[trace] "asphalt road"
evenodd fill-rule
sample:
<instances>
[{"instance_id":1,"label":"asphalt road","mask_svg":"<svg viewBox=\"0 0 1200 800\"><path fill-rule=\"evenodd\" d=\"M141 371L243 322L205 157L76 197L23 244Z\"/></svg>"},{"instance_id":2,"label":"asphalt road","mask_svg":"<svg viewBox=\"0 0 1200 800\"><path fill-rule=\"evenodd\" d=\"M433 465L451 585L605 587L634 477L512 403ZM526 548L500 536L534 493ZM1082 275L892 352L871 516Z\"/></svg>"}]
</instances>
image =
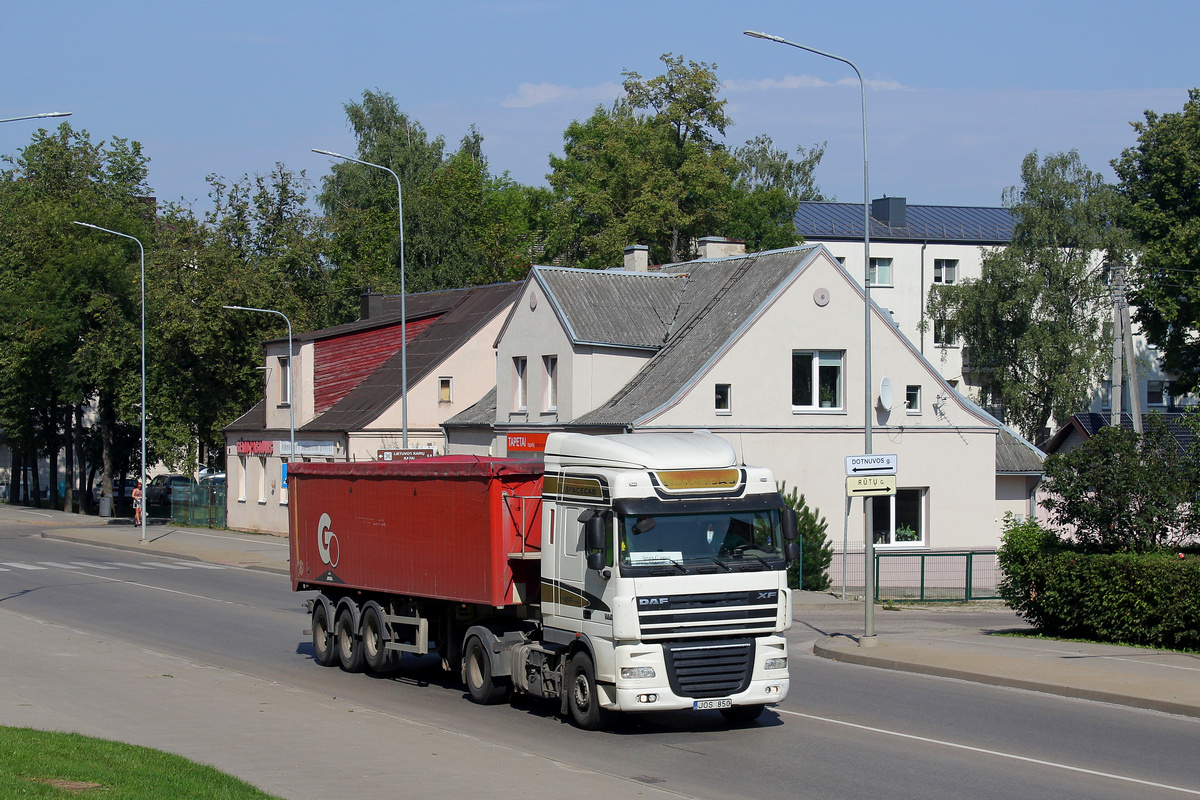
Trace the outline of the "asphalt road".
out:
<instances>
[{"instance_id":1,"label":"asphalt road","mask_svg":"<svg viewBox=\"0 0 1200 800\"><path fill-rule=\"evenodd\" d=\"M312 659L301 601L282 576L232 568L214 569L187 562L40 538L31 526L0 524L0 613L54 625L52 658L102 641L113 658L133 652L168 657L223 675L206 711L213 714L264 684L288 688L270 702L287 705L292 737L339 754L337 770L284 751L267 734L204 741L197 756L288 797L372 797L374 785L404 785L404 775L432 774L421 752L389 750L389 737L414 730L457 738L467 754L489 753L488 772L469 762L452 765L456 793L499 796L580 791L616 779L617 796L673 794L699 798L1036 798L1158 798L1200 795L1200 771L1195 766L1200 720L827 661L811 656L811 642L829 633L861 631L861 613L813 612L792 630L792 691L786 702L750 727L731 727L715 712L631 716L610 733L584 733L563 722L550 705L517 699L511 706L479 707L467 701L462 687L430 657L409 660L397 675L384 678L319 667ZM876 628L976 624L998 628L1019 626L1006 611L879 612ZM78 699L118 720L130 710L105 706L130 700L101 694ZM550 776L529 767L535 757L564 767ZM372 729L345 709L373 710ZM22 644L37 649L41 638L34 634ZM302 782L265 776L302 774ZM11 724L0 704L0 724ZM5 669L22 669L17 657Z\"/></svg>"}]
</instances>

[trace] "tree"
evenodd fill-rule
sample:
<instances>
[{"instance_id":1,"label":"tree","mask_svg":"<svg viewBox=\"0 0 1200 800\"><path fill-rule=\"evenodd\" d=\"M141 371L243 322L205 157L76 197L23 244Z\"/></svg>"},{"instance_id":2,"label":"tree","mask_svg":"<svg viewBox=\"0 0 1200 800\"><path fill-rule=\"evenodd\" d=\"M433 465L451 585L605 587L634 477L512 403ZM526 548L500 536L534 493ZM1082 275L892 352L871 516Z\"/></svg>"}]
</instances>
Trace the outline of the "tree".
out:
<instances>
[{"instance_id":1,"label":"tree","mask_svg":"<svg viewBox=\"0 0 1200 800\"><path fill-rule=\"evenodd\" d=\"M1130 299L1135 308L1135 318L1149 342L1159 347L1163 368L1172 375L1172 389L1182 393L1200 388L1200 89L1192 88L1182 111L1160 115L1146 110L1144 122L1132 123L1138 135L1138 145L1126 149L1112 164L1119 179L1120 192L1128 202L1123 220L1137 240L1141 252L1130 273Z\"/></svg>"},{"instance_id":2,"label":"tree","mask_svg":"<svg viewBox=\"0 0 1200 800\"><path fill-rule=\"evenodd\" d=\"M1042 501L1055 523L1087 549L1100 552L1148 552L1171 545L1180 545L1197 533L1191 501L1200 489L1196 465L1196 447L1183 453L1176 437L1171 433L1160 414L1147 415L1144 435L1119 427L1105 427L1070 453L1050 455L1045 462L1047 500Z\"/></svg>"},{"instance_id":3,"label":"tree","mask_svg":"<svg viewBox=\"0 0 1200 800\"><path fill-rule=\"evenodd\" d=\"M809 591L825 591L829 589L831 582L828 570L832 560L833 550L828 540L826 519L819 515L819 510L810 509L804 496L794 488L789 491L785 483L781 483L780 489L785 503L796 512L802 548L801 563L789 567L789 586ZM800 574L797 580L797 570Z\"/></svg>"},{"instance_id":4,"label":"tree","mask_svg":"<svg viewBox=\"0 0 1200 800\"><path fill-rule=\"evenodd\" d=\"M51 457L52 475L61 446L70 447L73 437L62 438L83 405L95 398L103 457L105 489L111 493L111 478L126 454L117 452L122 430L140 418L137 326L140 261L135 243L71 225L77 219L149 240L153 207L148 204L147 161L138 143L119 138L95 144L86 131L76 131L66 122L52 133L39 129L18 156L3 159L11 166L0 175L0 270L0 374L0 422L16 451ZM57 500L57 481L51 485L51 500Z\"/></svg>"},{"instance_id":5,"label":"tree","mask_svg":"<svg viewBox=\"0 0 1200 800\"><path fill-rule=\"evenodd\" d=\"M1118 198L1101 176L1086 169L1074 150L1041 158L1034 151L1022 161L1022 188L1010 187L1003 197L1015 220L1011 244L984 254L981 278L932 288L927 307L928 318L962 340L968 381L976 386L980 401L1033 441L1041 441L1050 418L1061 420L1087 406L1090 393L1103 377L1110 344L1106 337L1104 257L1121 257L1120 231L1114 226Z\"/></svg>"},{"instance_id":6,"label":"tree","mask_svg":"<svg viewBox=\"0 0 1200 800\"><path fill-rule=\"evenodd\" d=\"M636 72L624 72L625 95L608 108L598 107L587 121L573 121L564 133L563 157L551 156L550 182L556 197L552 229L547 238L551 254L574 266L603 268L620 264L624 247L634 243L647 244L652 262L677 262L693 257L695 242L705 235L727 235L745 239L750 250L788 246L796 242L794 216L799 199L816 192L810 176L824 149L815 148L796 162L774 148L770 138L759 137L732 155L718 140L732 123L725 111L725 101L717 98L719 87L715 65L693 62L668 54L661 57L666 73L647 80Z\"/></svg>"},{"instance_id":7,"label":"tree","mask_svg":"<svg viewBox=\"0 0 1200 800\"><path fill-rule=\"evenodd\" d=\"M361 103L346 103L345 111L358 142L356 158L392 169L400 178L404 215L405 285L410 293L522 278L531 263L536 221L546 203L537 192L526 192L506 176L492 177L482 150L483 138L473 127L461 141L458 150L447 155L443 137L430 138L421 124L400 111L391 94L365 91ZM317 199L326 215L331 237L330 258L335 266L332 289L337 293L341 321L352 319L357 310L356 294L366 289L398 294L400 285L399 223L395 180L383 170L348 162L334 164Z\"/></svg>"}]
</instances>

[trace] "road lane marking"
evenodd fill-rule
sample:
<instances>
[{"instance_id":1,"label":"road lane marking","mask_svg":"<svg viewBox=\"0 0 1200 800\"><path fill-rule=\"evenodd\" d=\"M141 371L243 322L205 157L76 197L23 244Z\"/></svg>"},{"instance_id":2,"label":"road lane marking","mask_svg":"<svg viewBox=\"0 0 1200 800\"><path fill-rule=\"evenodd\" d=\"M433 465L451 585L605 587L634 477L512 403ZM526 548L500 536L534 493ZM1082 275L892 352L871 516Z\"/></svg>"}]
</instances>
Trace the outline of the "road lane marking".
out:
<instances>
[{"instance_id":1,"label":"road lane marking","mask_svg":"<svg viewBox=\"0 0 1200 800\"><path fill-rule=\"evenodd\" d=\"M26 564L19 562L0 562L10 567L26 570L43 570L47 567Z\"/></svg>"},{"instance_id":2,"label":"road lane marking","mask_svg":"<svg viewBox=\"0 0 1200 800\"><path fill-rule=\"evenodd\" d=\"M82 568L81 566L69 564L64 564L56 562L44 561L37 563L50 567L71 570L77 570Z\"/></svg>"},{"instance_id":3,"label":"road lane marking","mask_svg":"<svg viewBox=\"0 0 1200 800\"><path fill-rule=\"evenodd\" d=\"M122 562L106 562L108 563L120 567L142 570L153 570L153 567Z\"/></svg>"},{"instance_id":4,"label":"road lane marking","mask_svg":"<svg viewBox=\"0 0 1200 800\"><path fill-rule=\"evenodd\" d=\"M225 566L203 562L188 562L188 566L194 568L217 570L222 570L227 568Z\"/></svg>"},{"instance_id":5,"label":"road lane marking","mask_svg":"<svg viewBox=\"0 0 1200 800\"><path fill-rule=\"evenodd\" d=\"M91 562L75 561L70 563L72 563L84 568L90 569L113 570L117 569L117 567Z\"/></svg>"},{"instance_id":6,"label":"road lane marking","mask_svg":"<svg viewBox=\"0 0 1200 800\"><path fill-rule=\"evenodd\" d=\"M175 530L174 533L184 533L188 535L229 540L234 541L245 542L250 541L245 538L217 535L188 531ZM262 544L272 546L285 547L289 547L289 543L286 539L283 541L273 541L265 537L262 542L255 540L253 544Z\"/></svg>"},{"instance_id":7,"label":"road lane marking","mask_svg":"<svg viewBox=\"0 0 1200 800\"><path fill-rule=\"evenodd\" d=\"M188 566L179 565L160 562L142 562L143 564L148 566L179 570L186 570L191 568Z\"/></svg>"},{"instance_id":8,"label":"road lane marking","mask_svg":"<svg viewBox=\"0 0 1200 800\"><path fill-rule=\"evenodd\" d=\"M130 586L134 586L188 597L196 599L200 599L223 604L236 605L241 605L233 601L201 595L163 587L140 583L135 581L104 575L88 575L98 579Z\"/></svg>"},{"instance_id":9,"label":"road lane marking","mask_svg":"<svg viewBox=\"0 0 1200 800\"><path fill-rule=\"evenodd\" d=\"M976 753L1059 769L1067 771L1120 781L1192 795L1200 796L1200 790L1145 780L1009 753L869 726L836 719L787 710L776 707L775 712L881 734Z\"/></svg>"}]
</instances>

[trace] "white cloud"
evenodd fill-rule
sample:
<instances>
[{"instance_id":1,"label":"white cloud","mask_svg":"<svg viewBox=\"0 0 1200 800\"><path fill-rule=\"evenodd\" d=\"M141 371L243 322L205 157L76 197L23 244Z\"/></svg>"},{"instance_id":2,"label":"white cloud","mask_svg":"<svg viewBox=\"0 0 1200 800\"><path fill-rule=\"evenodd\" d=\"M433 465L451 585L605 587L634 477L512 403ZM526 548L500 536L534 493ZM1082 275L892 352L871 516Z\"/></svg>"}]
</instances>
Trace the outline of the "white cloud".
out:
<instances>
[{"instance_id":1,"label":"white cloud","mask_svg":"<svg viewBox=\"0 0 1200 800\"><path fill-rule=\"evenodd\" d=\"M833 83L807 75L789 75L781 79L743 80L739 81L731 80L723 82L723 90L730 92L740 92L801 89L806 88L819 88L834 85L858 85L857 78L843 78ZM878 91L910 91L911 89L896 81L866 80L866 86Z\"/></svg>"},{"instance_id":2,"label":"white cloud","mask_svg":"<svg viewBox=\"0 0 1200 800\"><path fill-rule=\"evenodd\" d=\"M579 88L545 83L538 84L521 83L515 94L508 95L501 103L501 107L520 108L528 108L551 103L577 101L601 102L613 100L621 94L623 90L619 84L608 82L596 86Z\"/></svg>"}]
</instances>

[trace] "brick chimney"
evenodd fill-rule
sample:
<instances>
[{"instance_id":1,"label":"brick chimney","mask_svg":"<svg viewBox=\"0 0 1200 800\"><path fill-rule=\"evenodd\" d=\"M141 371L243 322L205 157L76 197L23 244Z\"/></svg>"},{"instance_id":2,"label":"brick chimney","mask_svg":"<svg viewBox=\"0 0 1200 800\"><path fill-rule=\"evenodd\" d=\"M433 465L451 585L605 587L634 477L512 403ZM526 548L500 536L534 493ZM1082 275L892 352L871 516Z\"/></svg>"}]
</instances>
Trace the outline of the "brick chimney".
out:
<instances>
[{"instance_id":1,"label":"brick chimney","mask_svg":"<svg viewBox=\"0 0 1200 800\"><path fill-rule=\"evenodd\" d=\"M698 258L719 258L746 254L745 241L730 239L724 237L710 236L699 239L698 244Z\"/></svg>"},{"instance_id":2,"label":"brick chimney","mask_svg":"<svg viewBox=\"0 0 1200 800\"><path fill-rule=\"evenodd\" d=\"M636 244L624 247L624 269L627 271L647 271L649 265L648 246Z\"/></svg>"}]
</instances>

